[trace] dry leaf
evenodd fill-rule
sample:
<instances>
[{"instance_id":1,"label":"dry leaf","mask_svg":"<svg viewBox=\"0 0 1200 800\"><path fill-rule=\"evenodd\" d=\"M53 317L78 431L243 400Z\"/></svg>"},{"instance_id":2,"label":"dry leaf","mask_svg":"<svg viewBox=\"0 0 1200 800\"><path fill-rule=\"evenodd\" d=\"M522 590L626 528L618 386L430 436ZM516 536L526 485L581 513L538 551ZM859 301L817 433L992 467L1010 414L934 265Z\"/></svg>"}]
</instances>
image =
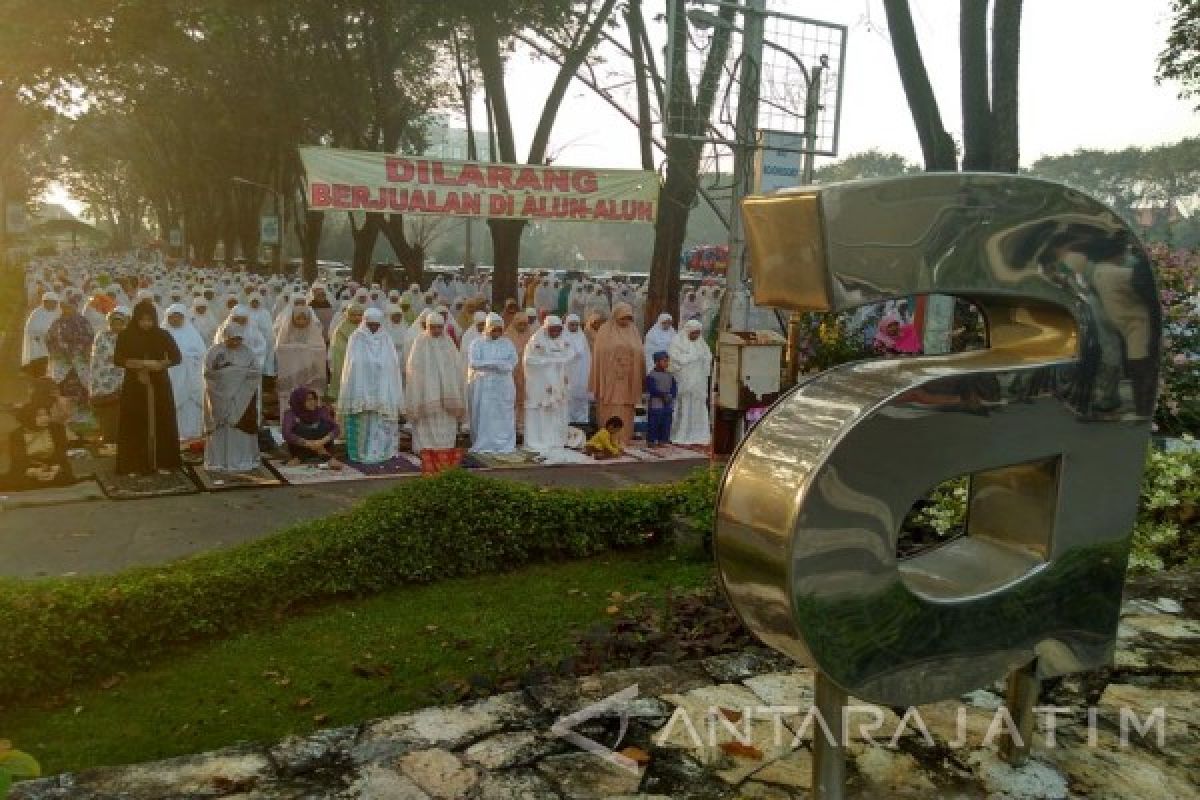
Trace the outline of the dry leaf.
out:
<instances>
[{"instance_id":1,"label":"dry leaf","mask_svg":"<svg viewBox=\"0 0 1200 800\"><path fill-rule=\"evenodd\" d=\"M724 752L732 756L754 760L761 760L763 756L762 752L757 748L751 745L744 744L739 741L733 741L723 742L719 746Z\"/></svg>"},{"instance_id":2,"label":"dry leaf","mask_svg":"<svg viewBox=\"0 0 1200 800\"><path fill-rule=\"evenodd\" d=\"M743 714L738 711L721 707L719 710L722 716L731 722L736 723L742 720Z\"/></svg>"},{"instance_id":3,"label":"dry leaf","mask_svg":"<svg viewBox=\"0 0 1200 800\"><path fill-rule=\"evenodd\" d=\"M110 690L120 683L122 679L122 675L114 675L101 681L100 685L103 690Z\"/></svg>"},{"instance_id":4,"label":"dry leaf","mask_svg":"<svg viewBox=\"0 0 1200 800\"><path fill-rule=\"evenodd\" d=\"M327 723L329 720L329 715L326 713L319 713L312 716L313 722L319 725Z\"/></svg>"},{"instance_id":5,"label":"dry leaf","mask_svg":"<svg viewBox=\"0 0 1200 800\"><path fill-rule=\"evenodd\" d=\"M304 709L310 707L314 700L310 697L300 697L293 703L295 709Z\"/></svg>"},{"instance_id":6,"label":"dry leaf","mask_svg":"<svg viewBox=\"0 0 1200 800\"><path fill-rule=\"evenodd\" d=\"M617 605L609 605L605 610L607 614L612 615L619 613L620 609Z\"/></svg>"},{"instance_id":7,"label":"dry leaf","mask_svg":"<svg viewBox=\"0 0 1200 800\"><path fill-rule=\"evenodd\" d=\"M619 750L620 754L630 759L640 766L647 764L651 759L650 754L640 748L633 746L629 746Z\"/></svg>"}]
</instances>

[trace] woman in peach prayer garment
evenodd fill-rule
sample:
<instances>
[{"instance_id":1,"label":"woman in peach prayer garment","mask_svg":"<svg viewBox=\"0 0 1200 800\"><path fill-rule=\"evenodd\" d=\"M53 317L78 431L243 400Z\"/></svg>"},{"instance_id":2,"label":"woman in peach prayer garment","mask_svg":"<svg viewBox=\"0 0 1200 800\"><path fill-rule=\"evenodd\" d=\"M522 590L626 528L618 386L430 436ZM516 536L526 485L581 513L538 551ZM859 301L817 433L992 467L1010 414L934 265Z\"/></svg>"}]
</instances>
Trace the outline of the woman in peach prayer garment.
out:
<instances>
[{"instance_id":1,"label":"woman in peach prayer garment","mask_svg":"<svg viewBox=\"0 0 1200 800\"><path fill-rule=\"evenodd\" d=\"M642 341L634 323L632 307L626 303L618 303L613 308L612 317L596 332L589 383L597 404L597 419L603 421L615 416L621 418L624 423L619 436L621 445L627 445L634 433L634 408L641 396L644 379Z\"/></svg>"},{"instance_id":2,"label":"woman in peach prayer garment","mask_svg":"<svg viewBox=\"0 0 1200 800\"><path fill-rule=\"evenodd\" d=\"M524 427L525 383L524 357L525 347L533 336L534 332L527 316L523 313L517 313L506 327L505 336L512 341L518 355L518 363L513 375L516 392L515 413L516 430L523 433Z\"/></svg>"}]
</instances>

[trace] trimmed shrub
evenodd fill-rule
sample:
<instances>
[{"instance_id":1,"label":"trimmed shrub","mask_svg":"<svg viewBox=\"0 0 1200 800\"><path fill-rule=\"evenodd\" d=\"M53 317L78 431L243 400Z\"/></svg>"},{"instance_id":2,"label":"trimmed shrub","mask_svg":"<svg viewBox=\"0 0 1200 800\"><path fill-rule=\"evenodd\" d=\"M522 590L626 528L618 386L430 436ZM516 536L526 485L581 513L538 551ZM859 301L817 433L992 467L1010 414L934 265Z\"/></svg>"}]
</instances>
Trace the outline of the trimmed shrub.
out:
<instances>
[{"instance_id":1,"label":"trimmed shrub","mask_svg":"<svg viewBox=\"0 0 1200 800\"><path fill-rule=\"evenodd\" d=\"M63 689L88 678L105 676L140 665L188 643L230 634L304 605L336 597L365 595L402 585L514 568L532 562L585 556L611 549L640 546L659 540L670 528L676 500L672 487L639 487L621 490L551 489L483 478L456 469L437 477L406 482L339 515L298 524L262 540L153 568L140 568L113 576L29 581L0 580L0 702Z\"/></svg>"}]
</instances>

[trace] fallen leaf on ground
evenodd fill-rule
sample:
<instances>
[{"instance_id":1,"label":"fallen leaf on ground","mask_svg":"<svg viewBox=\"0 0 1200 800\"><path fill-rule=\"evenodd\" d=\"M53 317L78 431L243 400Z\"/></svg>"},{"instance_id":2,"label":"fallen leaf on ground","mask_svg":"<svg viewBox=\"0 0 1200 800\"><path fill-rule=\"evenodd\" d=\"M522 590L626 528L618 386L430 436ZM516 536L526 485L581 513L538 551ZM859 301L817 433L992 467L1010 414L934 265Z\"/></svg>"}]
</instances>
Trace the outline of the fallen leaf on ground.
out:
<instances>
[{"instance_id":1,"label":"fallen leaf on ground","mask_svg":"<svg viewBox=\"0 0 1200 800\"><path fill-rule=\"evenodd\" d=\"M760 760L764 757L762 751L751 745L747 745L735 740L721 743L719 746L723 751L729 755L753 760Z\"/></svg>"},{"instance_id":2,"label":"fallen leaf on ground","mask_svg":"<svg viewBox=\"0 0 1200 800\"><path fill-rule=\"evenodd\" d=\"M629 746L618 751L623 755L633 761L640 766L648 763L651 759L650 754L640 748L633 746Z\"/></svg>"}]
</instances>

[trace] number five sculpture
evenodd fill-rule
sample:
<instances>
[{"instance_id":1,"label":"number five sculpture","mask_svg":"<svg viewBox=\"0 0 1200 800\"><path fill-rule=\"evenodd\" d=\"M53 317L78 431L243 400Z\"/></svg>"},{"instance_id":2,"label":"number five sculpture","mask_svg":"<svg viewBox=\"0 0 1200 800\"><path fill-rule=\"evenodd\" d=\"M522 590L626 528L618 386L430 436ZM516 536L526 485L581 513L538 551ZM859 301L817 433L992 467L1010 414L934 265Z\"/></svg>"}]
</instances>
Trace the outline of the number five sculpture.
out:
<instances>
[{"instance_id":1,"label":"number five sculpture","mask_svg":"<svg viewBox=\"0 0 1200 800\"><path fill-rule=\"evenodd\" d=\"M1028 735L1039 679L1103 666L1112 658L1126 563L1157 386L1161 314L1148 257L1127 225L1107 207L1068 187L1029 178L981 174L931 174L798 190L745 201L743 208L755 302L797 311L839 311L912 295L940 293L970 301L987 320L987 349L948 355L889 359L843 365L808 378L779 400L742 442L726 470L718 501L716 548L722 584L743 621L763 642L817 671L816 704L839 739L846 695L896 707L948 699L1008 676L1010 709L1020 731ZM896 556L899 528L914 503L940 482L970 475L966 534L906 560ZM833 744L814 738L815 797L841 798L844 784L844 740ZM1019 763L1028 751L1025 746L1009 742L1005 754Z\"/></svg>"}]
</instances>

